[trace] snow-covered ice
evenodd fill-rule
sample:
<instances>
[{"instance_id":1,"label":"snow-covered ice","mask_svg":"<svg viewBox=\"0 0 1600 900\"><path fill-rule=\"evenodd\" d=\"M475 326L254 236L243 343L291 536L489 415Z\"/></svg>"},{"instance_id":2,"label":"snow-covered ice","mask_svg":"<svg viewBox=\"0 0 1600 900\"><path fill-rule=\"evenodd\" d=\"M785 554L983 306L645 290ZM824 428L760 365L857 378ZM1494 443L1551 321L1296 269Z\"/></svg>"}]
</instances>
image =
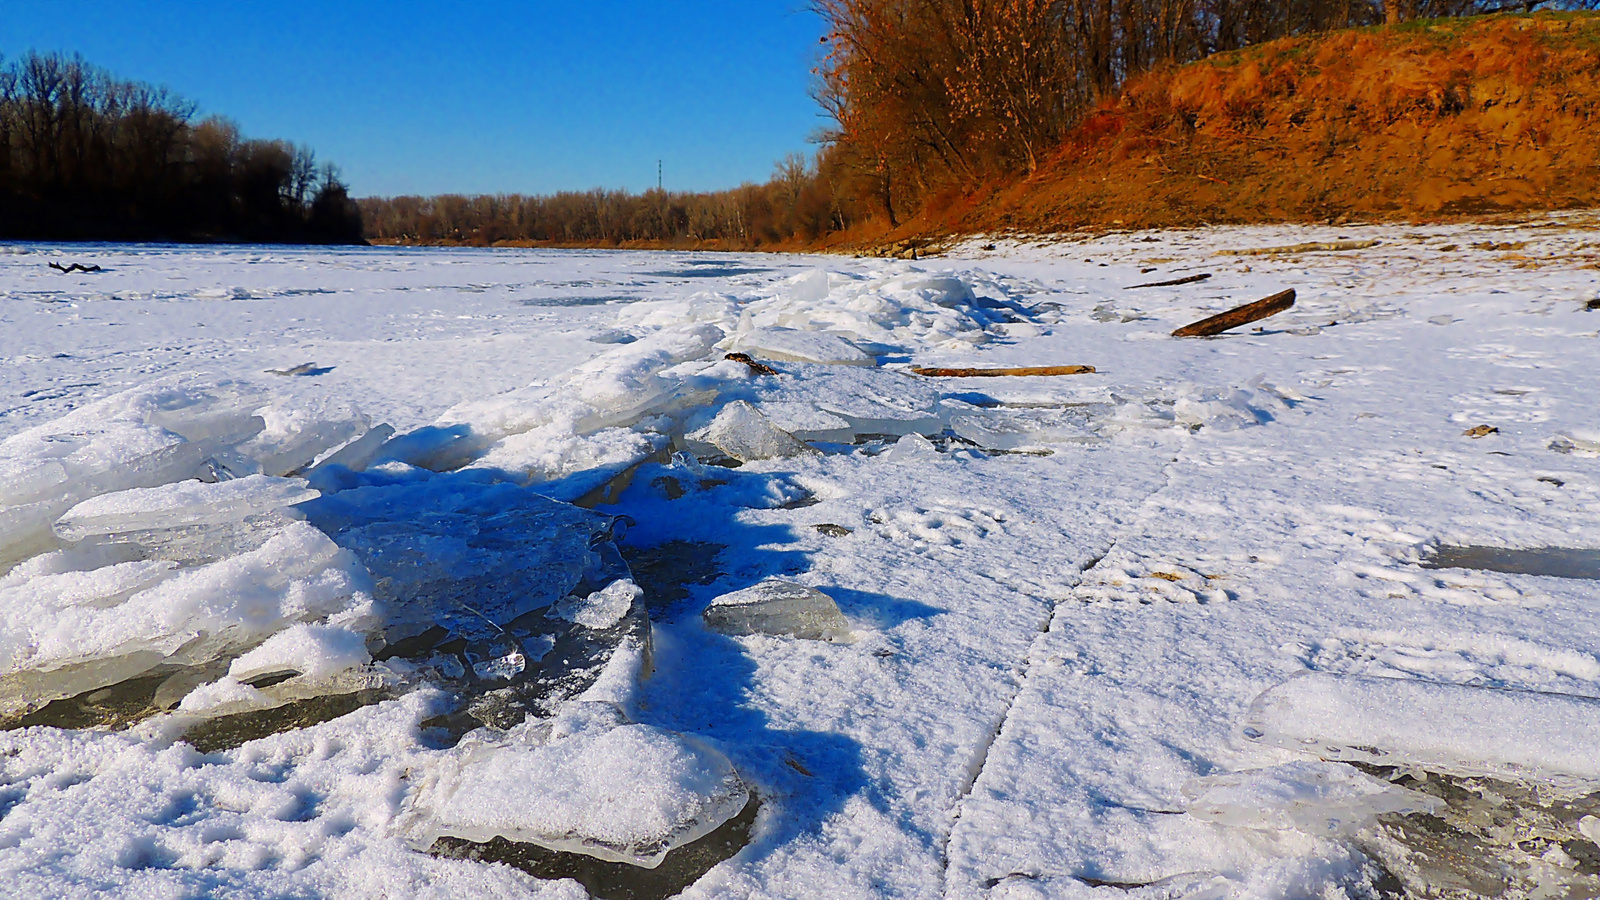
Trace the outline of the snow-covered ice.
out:
<instances>
[{"instance_id":1,"label":"snow-covered ice","mask_svg":"<svg viewBox=\"0 0 1600 900\"><path fill-rule=\"evenodd\" d=\"M426 824L420 826L425 846L441 835L480 841L501 837L653 868L673 849L702 837L738 813L750 797L726 756L696 740L652 726L626 722L610 705L577 702L552 720L534 729L518 728L503 742L467 745L463 754L431 775L434 781L420 788L415 803Z\"/></svg>"},{"instance_id":2,"label":"snow-covered ice","mask_svg":"<svg viewBox=\"0 0 1600 900\"><path fill-rule=\"evenodd\" d=\"M802 639L835 641L849 639L848 624L832 598L817 589L792 582L766 580L746 588L713 598L702 613L709 628L731 634L786 635Z\"/></svg>"},{"instance_id":3,"label":"snow-covered ice","mask_svg":"<svg viewBox=\"0 0 1600 900\"><path fill-rule=\"evenodd\" d=\"M775 255L475 250L7 246L0 249L0 766L0 884L27 896L582 896L586 893L708 897L1363 897L1404 894L1591 896L1600 890L1600 779L1591 734L1600 733L1599 581L1585 575L1600 549L1600 333L1592 219L1566 214L1517 225L1208 228L1041 242L979 239L921 263ZM1171 339L1174 327L1292 286L1295 309L1212 340ZM1096 373L1064 377L928 378L911 368L1093 364ZM537 873L439 848L494 839L553 853ZM1349 252L1239 255L1227 251L1349 239L1379 243ZM43 264L70 252L105 271L64 277ZM1203 284L1126 289L1205 271ZM764 614L728 628L722 609Z\"/></svg>"}]
</instances>

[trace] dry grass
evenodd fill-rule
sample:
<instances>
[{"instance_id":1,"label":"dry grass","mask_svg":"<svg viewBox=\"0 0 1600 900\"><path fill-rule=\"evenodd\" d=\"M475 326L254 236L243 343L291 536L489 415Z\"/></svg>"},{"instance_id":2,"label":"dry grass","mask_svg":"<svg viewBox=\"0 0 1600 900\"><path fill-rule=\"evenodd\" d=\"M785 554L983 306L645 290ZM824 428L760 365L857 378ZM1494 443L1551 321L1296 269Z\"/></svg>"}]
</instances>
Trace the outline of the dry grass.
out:
<instances>
[{"instance_id":1,"label":"dry grass","mask_svg":"<svg viewBox=\"0 0 1600 900\"><path fill-rule=\"evenodd\" d=\"M1095 111L1035 176L966 197L910 226L921 229L1058 231L1089 227L1152 227L1234 223L1364 220L1433 220L1485 214L1600 207L1600 15L1573 13L1444 20L1287 39L1144 76L1131 83L1116 102Z\"/></svg>"}]
</instances>

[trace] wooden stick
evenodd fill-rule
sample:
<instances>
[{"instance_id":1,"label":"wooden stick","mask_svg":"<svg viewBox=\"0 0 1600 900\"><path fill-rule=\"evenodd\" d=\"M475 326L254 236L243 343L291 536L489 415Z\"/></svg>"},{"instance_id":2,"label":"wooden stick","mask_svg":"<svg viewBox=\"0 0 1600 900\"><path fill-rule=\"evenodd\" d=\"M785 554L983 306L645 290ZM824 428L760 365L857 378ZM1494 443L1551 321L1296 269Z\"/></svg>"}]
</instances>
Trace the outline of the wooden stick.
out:
<instances>
[{"instance_id":1,"label":"wooden stick","mask_svg":"<svg viewBox=\"0 0 1600 900\"><path fill-rule=\"evenodd\" d=\"M758 374L765 375L774 375L778 374L777 370L752 358L748 354L740 352L726 353L724 359L741 362Z\"/></svg>"},{"instance_id":2,"label":"wooden stick","mask_svg":"<svg viewBox=\"0 0 1600 900\"><path fill-rule=\"evenodd\" d=\"M1171 280L1125 286L1124 290L1143 288L1182 285L1203 281L1212 277L1209 272Z\"/></svg>"},{"instance_id":3,"label":"wooden stick","mask_svg":"<svg viewBox=\"0 0 1600 900\"><path fill-rule=\"evenodd\" d=\"M1244 249L1231 249L1218 251L1219 255L1238 256L1273 255L1315 252L1338 252L1365 249L1379 245L1381 241L1375 240L1351 240L1324 242L1311 242L1289 245Z\"/></svg>"},{"instance_id":4,"label":"wooden stick","mask_svg":"<svg viewBox=\"0 0 1600 900\"><path fill-rule=\"evenodd\" d=\"M1010 376L1046 376L1088 374L1096 373L1095 367L1083 365L1067 365L1061 366L994 368L935 368L915 366L911 369L915 374L932 377L987 377Z\"/></svg>"},{"instance_id":5,"label":"wooden stick","mask_svg":"<svg viewBox=\"0 0 1600 900\"><path fill-rule=\"evenodd\" d=\"M1296 295L1295 289L1288 289L1255 302L1238 307L1174 330L1171 334L1176 337L1201 337L1210 336L1280 313L1293 307Z\"/></svg>"}]
</instances>

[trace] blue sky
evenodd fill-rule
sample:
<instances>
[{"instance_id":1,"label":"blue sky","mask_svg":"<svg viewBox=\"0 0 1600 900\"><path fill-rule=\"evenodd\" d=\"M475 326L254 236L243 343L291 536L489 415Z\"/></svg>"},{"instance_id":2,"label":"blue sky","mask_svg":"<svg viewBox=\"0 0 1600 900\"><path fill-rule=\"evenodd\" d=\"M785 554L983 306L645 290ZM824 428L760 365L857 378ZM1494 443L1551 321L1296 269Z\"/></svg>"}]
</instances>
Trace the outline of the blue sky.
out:
<instances>
[{"instance_id":1,"label":"blue sky","mask_svg":"<svg viewBox=\"0 0 1600 900\"><path fill-rule=\"evenodd\" d=\"M163 85L199 104L202 112L234 118L247 136L280 138L308 144L324 159L339 163L354 194L540 192L601 186L641 189L655 185L657 159L663 160L668 189L710 189L767 179L775 160L790 152L815 150L808 140L825 123L809 93L823 25L802 0L515 2L302 2L108 2L104 0L4 0L0 20L0 51L11 59L29 49L75 52L125 78Z\"/></svg>"}]
</instances>

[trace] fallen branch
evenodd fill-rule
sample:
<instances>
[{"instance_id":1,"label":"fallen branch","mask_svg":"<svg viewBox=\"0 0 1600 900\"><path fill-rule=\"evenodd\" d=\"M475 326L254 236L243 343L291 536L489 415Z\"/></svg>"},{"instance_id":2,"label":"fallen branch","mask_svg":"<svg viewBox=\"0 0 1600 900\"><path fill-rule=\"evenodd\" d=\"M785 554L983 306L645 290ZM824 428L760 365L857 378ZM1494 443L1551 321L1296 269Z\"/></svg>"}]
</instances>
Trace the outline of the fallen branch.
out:
<instances>
[{"instance_id":1,"label":"fallen branch","mask_svg":"<svg viewBox=\"0 0 1600 900\"><path fill-rule=\"evenodd\" d=\"M1294 289L1288 289L1255 302L1238 307L1174 330L1171 334L1176 337L1202 337L1215 335L1227 330L1260 320L1292 308L1297 294Z\"/></svg>"},{"instance_id":2,"label":"fallen branch","mask_svg":"<svg viewBox=\"0 0 1600 900\"><path fill-rule=\"evenodd\" d=\"M916 374L931 377L987 377L1010 376L1045 376L1091 374L1096 372L1095 367L1083 365L995 368L940 368L913 366L910 370Z\"/></svg>"},{"instance_id":3,"label":"fallen branch","mask_svg":"<svg viewBox=\"0 0 1600 900\"><path fill-rule=\"evenodd\" d=\"M763 375L774 375L778 374L777 370L763 363L757 361L745 353L739 352L727 353L724 358L733 361L742 362L754 372Z\"/></svg>"},{"instance_id":4,"label":"fallen branch","mask_svg":"<svg viewBox=\"0 0 1600 900\"><path fill-rule=\"evenodd\" d=\"M1209 272L1171 280L1139 284L1124 287L1125 290L1154 287L1173 286L1188 284L1207 280L1212 276Z\"/></svg>"},{"instance_id":5,"label":"fallen branch","mask_svg":"<svg viewBox=\"0 0 1600 900\"><path fill-rule=\"evenodd\" d=\"M97 265L86 266L78 263L74 263L64 266L56 262L50 261L48 266L64 274L69 274L73 272L96 273L101 271L101 267Z\"/></svg>"},{"instance_id":6,"label":"fallen branch","mask_svg":"<svg viewBox=\"0 0 1600 900\"><path fill-rule=\"evenodd\" d=\"M1376 239L1360 241L1310 242L1291 245L1246 249L1232 249L1219 251L1219 255L1238 256L1273 255L1312 252L1335 252L1365 249L1378 245L1382 242Z\"/></svg>"}]
</instances>

